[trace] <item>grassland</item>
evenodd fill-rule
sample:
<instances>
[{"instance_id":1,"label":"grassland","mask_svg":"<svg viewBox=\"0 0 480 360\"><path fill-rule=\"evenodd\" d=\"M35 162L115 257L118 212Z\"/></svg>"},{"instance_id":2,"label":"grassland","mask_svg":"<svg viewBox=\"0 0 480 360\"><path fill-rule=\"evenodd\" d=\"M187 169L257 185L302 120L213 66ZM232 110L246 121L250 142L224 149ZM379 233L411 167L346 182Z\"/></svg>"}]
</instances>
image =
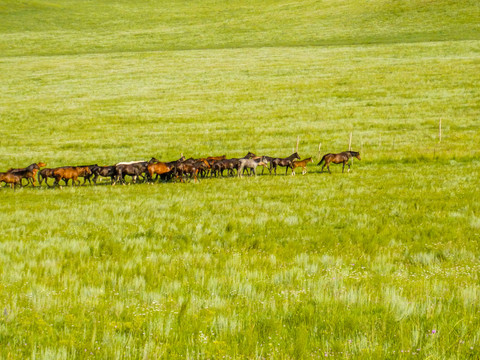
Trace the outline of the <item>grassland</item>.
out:
<instances>
[{"instance_id":1,"label":"grassland","mask_svg":"<svg viewBox=\"0 0 480 360\"><path fill-rule=\"evenodd\" d=\"M89 163L109 164L152 157L167 160L185 156L221 155L242 156L248 151L269 155L288 156L300 135L300 156L317 156L319 141L323 152L345 151L353 131L353 148L361 151L362 161L355 161L352 173L321 174L313 164L306 176L206 179L199 183L65 188L0 189L0 358L279 358L421 358L476 359L480 353L480 252L479 137L480 133L479 6L476 1L263 1L141 2L73 1L0 1L0 170L44 160L50 167ZM438 123L442 119L443 141L438 140Z\"/></svg>"}]
</instances>

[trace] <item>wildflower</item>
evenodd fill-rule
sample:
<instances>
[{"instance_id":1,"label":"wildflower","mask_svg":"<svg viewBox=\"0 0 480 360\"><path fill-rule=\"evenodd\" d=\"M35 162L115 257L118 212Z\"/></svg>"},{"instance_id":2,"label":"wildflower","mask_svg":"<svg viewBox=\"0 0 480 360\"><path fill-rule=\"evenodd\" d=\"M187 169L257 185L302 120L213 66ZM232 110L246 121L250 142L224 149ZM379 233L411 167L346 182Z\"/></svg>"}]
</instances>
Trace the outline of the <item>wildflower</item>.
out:
<instances>
[{"instance_id":1,"label":"wildflower","mask_svg":"<svg viewBox=\"0 0 480 360\"><path fill-rule=\"evenodd\" d=\"M432 334L436 334L436 330L434 328L432 331Z\"/></svg>"}]
</instances>

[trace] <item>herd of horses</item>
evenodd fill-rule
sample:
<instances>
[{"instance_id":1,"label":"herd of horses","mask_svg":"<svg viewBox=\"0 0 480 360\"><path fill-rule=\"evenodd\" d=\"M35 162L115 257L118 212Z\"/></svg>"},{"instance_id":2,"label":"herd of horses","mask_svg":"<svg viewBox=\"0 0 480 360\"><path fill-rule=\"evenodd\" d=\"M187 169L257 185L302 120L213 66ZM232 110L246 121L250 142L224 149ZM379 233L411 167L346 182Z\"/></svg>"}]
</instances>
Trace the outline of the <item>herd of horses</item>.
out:
<instances>
[{"instance_id":1,"label":"herd of horses","mask_svg":"<svg viewBox=\"0 0 480 360\"><path fill-rule=\"evenodd\" d=\"M32 164L25 168L12 168L4 172L0 172L0 184L4 183L12 187L33 185L34 187L37 177L40 187L44 182L48 187L61 186L60 181L64 182L67 187L71 179L72 186L80 185L80 178L83 178L83 186L87 182L97 184L98 178L110 178L112 186L117 183L126 184L126 176L130 177L133 183L139 181L152 183L156 181L184 181L193 179L196 183L199 177L207 177L232 176L257 175L257 166L263 166L262 175L266 169L277 176L277 168L282 167L286 168L285 176L290 168L294 176L296 168L302 168L302 174L307 173L307 164L313 161L311 157L301 160L297 152L284 158L265 156L258 156L249 152L244 157L227 159L225 155L221 156L212 156L204 158L191 158L187 159L182 155L178 160L167 162L162 162L153 157L148 161L140 161L122 162L109 166L89 165L46 168L46 164L42 162ZM323 156L318 165L323 164L321 171L326 167L330 174L330 163L343 164L342 173L347 165L350 171L350 159L354 157L361 160L359 152L351 151L346 151L335 154L330 153ZM52 184L48 183L49 178L54 180Z\"/></svg>"}]
</instances>

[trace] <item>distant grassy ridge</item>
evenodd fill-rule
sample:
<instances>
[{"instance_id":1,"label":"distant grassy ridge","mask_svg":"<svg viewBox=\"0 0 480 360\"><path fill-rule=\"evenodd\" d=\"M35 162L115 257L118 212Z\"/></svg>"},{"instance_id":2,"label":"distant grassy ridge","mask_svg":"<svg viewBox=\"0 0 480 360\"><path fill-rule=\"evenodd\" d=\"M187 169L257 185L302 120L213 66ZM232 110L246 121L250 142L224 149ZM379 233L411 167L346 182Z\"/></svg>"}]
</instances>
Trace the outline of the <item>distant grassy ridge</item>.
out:
<instances>
[{"instance_id":1,"label":"distant grassy ridge","mask_svg":"<svg viewBox=\"0 0 480 360\"><path fill-rule=\"evenodd\" d=\"M464 40L480 40L480 23L474 19L480 19L480 6L478 1L472 0L454 1L450 0L428 1L411 0L397 1L382 0L366 1L340 1L334 0L312 1L235 1L76 1L34 1L0 0L0 56L44 55L148 51L238 48L316 46Z\"/></svg>"},{"instance_id":2,"label":"distant grassy ridge","mask_svg":"<svg viewBox=\"0 0 480 360\"><path fill-rule=\"evenodd\" d=\"M301 156L316 156L321 141L323 152L338 152L347 149L349 133L353 132L353 148L362 151L365 161L383 161L424 158L466 158L478 156L480 97L477 86L480 81L477 60L480 49L476 41L332 47L240 49L159 52L15 58L0 58L0 67L7 71L0 72L0 133L2 137L0 169L41 160L51 165L60 165L98 162L106 164L154 156L163 160L176 159L181 151L188 156L222 155L243 157L248 151L277 156L289 156L299 135ZM438 138L438 126L441 118L443 129L442 143Z\"/></svg>"}]
</instances>

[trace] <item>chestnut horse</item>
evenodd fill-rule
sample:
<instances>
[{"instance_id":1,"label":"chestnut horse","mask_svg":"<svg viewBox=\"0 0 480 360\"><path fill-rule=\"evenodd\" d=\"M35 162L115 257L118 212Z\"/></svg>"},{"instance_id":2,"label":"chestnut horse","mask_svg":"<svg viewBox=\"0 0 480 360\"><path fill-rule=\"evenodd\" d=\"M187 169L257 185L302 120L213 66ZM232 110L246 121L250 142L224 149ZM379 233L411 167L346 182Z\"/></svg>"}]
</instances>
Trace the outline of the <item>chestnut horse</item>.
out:
<instances>
[{"instance_id":1,"label":"chestnut horse","mask_svg":"<svg viewBox=\"0 0 480 360\"><path fill-rule=\"evenodd\" d=\"M147 168L150 180L154 181L153 180L153 174L160 175L170 172L173 169L174 165L169 164L161 162L156 162L150 161L147 166Z\"/></svg>"},{"instance_id":2,"label":"chestnut horse","mask_svg":"<svg viewBox=\"0 0 480 360\"><path fill-rule=\"evenodd\" d=\"M211 156L206 158L206 159L208 162L213 161L223 160L226 159L226 155L221 155L223 156Z\"/></svg>"},{"instance_id":3,"label":"chestnut horse","mask_svg":"<svg viewBox=\"0 0 480 360\"><path fill-rule=\"evenodd\" d=\"M330 153L323 156L321 160L317 165L320 165L323 161L324 163L323 167L322 165L321 173L326 166L330 174L331 172L329 166L330 163L339 164L339 163L343 163L342 172L343 174L346 163L348 166L348 171L350 171L350 164L349 162L350 158L355 157L359 160L361 160L359 152L351 151L347 151L336 154L334 154Z\"/></svg>"},{"instance_id":4,"label":"chestnut horse","mask_svg":"<svg viewBox=\"0 0 480 360\"><path fill-rule=\"evenodd\" d=\"M16 184L17 185L23 186L21 184L22 177L18 175L12 173L6 172L2 173L0 173L0 183L3 182L6 184L10 184L11 189L12 188L15 188Z\"/></svg>"},{"instance_id":5,"label":"chestnut horse","mask_svg":"<svg viewBox=\"0 0 480 360\"><path fill-rule=\"evenodd\" d=\"M59 185L59 181L63 179L67 187L70 179L72 179L72 186L80 185L79 177L83 177L92 173L89 167L85 166L86 167L65 167L54 169L54 174L55 180L54 185ZM78 184L75 183L78 181Z\"/></svg>"},{"instance_id":6,"label":"chestnut horse","mask_svg":"<svg viewBox=\"0 0 480 360\"><path fill-rule=\"evenodd\" d=\"M306 168L308 163L313 163L313 161L311 157L310 157L300 161L293 161L292 164L292 176L296 175L295 174L295 169L298 167L302 167L302 175L305 175L307 172L307 168Z\"/></svg>"}]
</instances>

